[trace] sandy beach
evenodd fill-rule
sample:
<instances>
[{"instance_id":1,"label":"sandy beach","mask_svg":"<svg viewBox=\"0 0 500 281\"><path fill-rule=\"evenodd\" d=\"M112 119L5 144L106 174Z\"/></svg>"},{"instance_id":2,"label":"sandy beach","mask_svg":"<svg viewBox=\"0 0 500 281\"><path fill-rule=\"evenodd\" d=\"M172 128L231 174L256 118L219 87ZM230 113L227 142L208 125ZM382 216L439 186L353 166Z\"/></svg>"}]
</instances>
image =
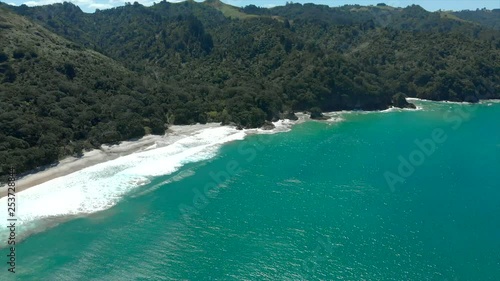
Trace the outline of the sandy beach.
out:
<instances>
[{"instance_id":1,"label":"sandy beach","mask_svg":"<svg viewBox=\"0 0 500 281\"><path fill-rule=\"evenodd\" d=\"M116 158L134 153L165 146L185 137L195 134L201 130L220 126L220 123L210 123L206 124L186 125L181 126L179 125L170 126L165 135L147 135L137 140L129 141L124 141L119 144L110 146L106 145L102 145L100 149L96 149L85 152L83 156L78 158L74 157L68 157L60 160L58 164L40 171L34 172L16 180L16 193L51 180L56 178L65 176L91 166L112 160ZM5 185L0 188L0 198L7 196L7 186Z\"/></svg>"},{"instance_id":2,"label":"sandy beach","mask_svg":"<svg viewBox=\"0 0 500 281\"><path fill-rule=\"evenodd\" d=\"M130 154L167 146L181 139L194 135L202 130L210 128L221 127L220 123L209 123L205 124L185 125L174 125L170 126L164 135L148 135L136 140L124 141L115 145L102 145L101 148L84 152L83 157L67 157L59 161L56 165L50 166L42 170L37 170L17 179L16 180L16 193L60 177L63 177L86 168L122 157ZM311 120L308 113L304 112L296 112L298 120L294 121L288 120L282 120L273 123L278 127L282 127L275 130L265 131L261 129L251 129L245 130L247 134L262 133L273 133L288 129L292 124L297 124ZM337 122L343 120L338 114L346 112L325 112L324 115L330 119L324 120L320 120L320 122ZM0 198L7 196L7 185L0 186Z\"/></svg>"},{"instance_id":3,"label":"sandy beach","mask_svg":"<svg viewBox=\"0 0 500 281\"><path fill-rule=\"evenodd\" d=\"M16 193L44 183L57 178L63 177L83 169L89 167L135 153L141 152L167 146L179 140L196 134L202 130L210 128L221 127L220 123L209 123L205 124L185 125L176 125L170 126L164 135L148 135L136 140L124 141L115 145L103 145L98 149L84 152L83 157L67 157L59 161L56 165L50 166L42 170L37 170L22 177L16 179ZM310 120L309 115L305 113L296 113L298 120L294 121L288 120L281 120L274 123L277 127L276 130L265 131L261 129L251 129L245 130L247 134L260 133L274 133L288 128L293 124L301 123ZM7 196L7 185L0 186L0 198ZM334 116L329 116L333 120L338 121Z\"/></svg>"}]
</instances>

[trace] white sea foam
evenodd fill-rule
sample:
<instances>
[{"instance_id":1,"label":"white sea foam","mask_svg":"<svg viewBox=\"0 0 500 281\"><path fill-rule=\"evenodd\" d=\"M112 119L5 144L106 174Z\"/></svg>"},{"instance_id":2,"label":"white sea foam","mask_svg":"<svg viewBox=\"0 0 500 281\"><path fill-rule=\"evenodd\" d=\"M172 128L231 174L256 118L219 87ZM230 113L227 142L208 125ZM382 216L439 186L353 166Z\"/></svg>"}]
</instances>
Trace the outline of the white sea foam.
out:
<instances>
[{"instance_id":1,"label":"white sea foam","mask_svg":"<svg viewBox=\"0 0 500 281\"><path fill-rule=\"evenodd\" d=\"M184 164L208 159L214 156L221 144L231 141L244 139L246 132L229 127L216 127L201 130L189 136L184 137L169 145L132 154L86 168L66 176L54 179L25 190L16 194L16 212L18 229L31 229L36 222L46 218L63 216L88 214L107 209L114 205L126 194L132 190L150 182L151 177L170 174L181 168ZM7 221L7 212L0 212L0 221ZM7 196L0 199L0 206L7 206ZM2 229L0 234L6 231Z\"/></svg>"},{"instance_id":2,"label":"white sea foam","mask_svg":"<svg viewBox=\"0 0 500 281\"><path fill-rule=\"evenodd\" d=\"M304 118L298 117L300 118L296 121L290 120L289 119L279 120L275 122L272 122L275 127L274 129L269 130L265 130L261 128L250 129L246 129L244 130L245 134L272 134L286 132L290 131L294 124L295 125L304 122L305 120Z\"/></svg>"},{"instance_id":3,"label":"white sea foam","mask_svg":"<svg viewBox=\"0 0 500 281\"><path fill-rule=\"evenodd\" d=\"M429 100L417 98L405 98L409 101L416 101L427 102L440 103L451 104L464 105L468 105L472 104L472 103L464 101L456 102L458 101L449 101L445 100L439 101ZM478 103L497 101L500 101L500 100L482 100Z\"/></svg>"},{"instance_id":4,"label":"white sea foam","mask_svg":"<svg viewBox=\"0 0 500 281\"><path fill-rule=\"evenodd\" d=\"M137 189L149 183L152 177L171 174L178 170L185 164L205 160L215 156L221 145L228 142L242 139L249 134L271 134L289 131L293 125L308 120L307 116L298 114L299 120L295 121L285 119L273 123L275 128L271 130L255 129L241 130L231 127L213 127L201 129L197 131L189 131L187 135L174 133L164 141L160 140L141 152L131 154L109 161L88 167L68 175L51 180L16 193L16 212L18 235L23 236L27 233L39 230L47 221L64 217L86 215L107 209L113 206L133 190L139 191L132 196L144 195L172 181L176 181L194 174L192 171L175 176L159 185L154 186L142 191ZM7 221L7 212L0 212L0 220ZM339 116L332 116L330 122L337 122L343 119ZM0 205L7 206L7 197L2 197L0 201ZM8 229L2 228L0 234L4 237Z\"/></svg>"},{"instance_id":5,"label":"white sea foam","mask_svg":"<svg viewBox=\"0 0 500 281\"><path fill-rule=\"evenodd\" d=\"M407 97L406 100L409 101L430 101L428 100L417 98L411 97Z\"/></svg>"},{"instance_id":6,"label":"white sea foam","mask_svg":"<svg viewBox=\"0 0 500 281\"><path fill-rule=\"evenodd\" d=\"M489 106L496 103L500 103L500 99L491 99L489 100L482 100L478 103L483 104L487 104Z\"/></svg>"},{"instance_id":7,"label":"white sea foam","mask_svg":"<svg viewBox=\"0 0 500 281\"><path fill-rule=\"evenodd\" d=\"M323 113L323 115L333 118L331 121L336 122L343 121L342 115L349 114L375 114L384 113L397 112L401 112L405 111L412 112L423 110L423 107L416 105L416 108L404 108L392 107L392 106L387 109L383 110L376 110L372 111L362 110L344 110L340 111L330 112Z\"/></svg>"},{"instance_id":8,"label":"white sea foam","mask_svg":"<svg viewBox=\"0 0 500 281\"><path fill-rule=\"evenodd\" d=\"M292 126L298 123L302 122L304 121L300 119L296 121L291 120L287 119L283 119L285 120L279 120L273 123L276 129L270 130L276 133L279 132L283 132L290 131Z\"/></svg>"},{"instance_id":9,"label":"white sea foam","mask_svg":"<svg viewBox=\"0 0 500 281\"><path fill-rule=\"evenodd\" d=\"M464 103L466 104L468 102L457 102L442 100L444 101L438 101L426 99L417 98L411 97L407 97L406 100L409 101L416 101L425 102L442 103L455 103L460 104Z\"/></svg>"},{"instance_id":10,"label":"white sea foam","mask_svg":"<svg viewBox=\"0 0 500 281\"><path fill-rule=\"evenodd\" d=\"M423 110L423 107L416 105L415 104L416 108L403 108L391 107L388 109L382 112L394 112L410 111L410 112Z\"/></svg>"}]
</instances>

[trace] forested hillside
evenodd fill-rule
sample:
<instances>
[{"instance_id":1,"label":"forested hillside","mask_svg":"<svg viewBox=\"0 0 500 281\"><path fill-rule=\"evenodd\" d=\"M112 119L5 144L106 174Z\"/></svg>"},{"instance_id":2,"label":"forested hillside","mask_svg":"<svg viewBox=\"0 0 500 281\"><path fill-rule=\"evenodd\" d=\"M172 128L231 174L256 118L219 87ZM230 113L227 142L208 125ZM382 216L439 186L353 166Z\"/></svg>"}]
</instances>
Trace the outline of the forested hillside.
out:
<instances>
[{"instance_id":1,"label":"forested hillside","mask_svg":"<svg viewBox=\"0 0 500 281\"><path fill-rule=\"evenodd\" d=\"M67 155L77 155L85 148L93 148L150 133L162 134L168 124L184 124L211 122L235 123L243 127L260 127L267 121L276 120L293 111L328 111L349 109L380 110L392 105L403 106L402 95L437 100L472 101L488 98L500 98L500 32L497 27L499 19L476 20L442 12L430 13L418 6L395 8L381 4L373 7L353 5L338 8L309 4L291 4L266 10L252 5L240 9L215 0L201 3L191 1L175 4L163 1L148 8L136 3L88 14L75 5L67 3L36 7L0 5L0 162L4 171L12 164L21 172L54 162Z\"/></svg>"},{"instance_id":2,"label":"forested hillside","mask_svg":"<svg viewBox=\"0 0 500 281\"><path fill-rule=\"evenodd\" d=\"M500 9L486 10L488 9L483 9L479 10L472 11L466 10L452 13L459 18L480 24L484 26L492 28L500 31Z\"/></svg>"}]
</instances>

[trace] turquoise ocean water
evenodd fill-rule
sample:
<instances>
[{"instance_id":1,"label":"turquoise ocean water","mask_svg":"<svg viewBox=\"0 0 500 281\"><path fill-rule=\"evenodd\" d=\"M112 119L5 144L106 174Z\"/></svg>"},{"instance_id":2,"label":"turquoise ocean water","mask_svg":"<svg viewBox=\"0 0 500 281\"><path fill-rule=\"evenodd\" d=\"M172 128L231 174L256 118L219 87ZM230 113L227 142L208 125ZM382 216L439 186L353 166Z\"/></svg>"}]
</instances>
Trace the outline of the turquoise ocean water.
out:
<instances>
[{"instance_id":1,"label":"turquoise ocean water","mask_svg":"<svg viewBox=\"0 0 500 281\"><path fill-rule=\"evenodd\" d=\"M424 109L417 111L396 111L372 113L342 113L340 122L307 122L293 126L292 131L268 135L254 135L225 144L210 158L186 164L172 174L152 178L150 183L130 191L111 208L67 221L30 236L17 245L16 274L7 273L7 249L1 249L2 262L0 280L378 280L500 280L500 102L486 102L476 105L414 101ZM59 198L52 204L63 204Z\"/></svg>"}]
</instances>

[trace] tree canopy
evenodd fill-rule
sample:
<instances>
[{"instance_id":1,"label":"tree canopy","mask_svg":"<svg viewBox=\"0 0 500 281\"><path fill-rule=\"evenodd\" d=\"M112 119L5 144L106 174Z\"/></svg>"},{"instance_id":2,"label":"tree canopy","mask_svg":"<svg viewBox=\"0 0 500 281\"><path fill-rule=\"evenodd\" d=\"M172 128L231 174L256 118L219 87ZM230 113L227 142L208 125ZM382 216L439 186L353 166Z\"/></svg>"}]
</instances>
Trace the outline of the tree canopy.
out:
<instances>
[{"instance_id":1,"label":"tree canopy","mask_svg":"<svg viewBox=\"0 0 500 281\"><path fill-rule=\"evenodd\" d=\"M0 155L1 171L7 171L11 164L21 173L54 162L67 155L80 155L82 150L141 136L148 133L163 134L167 124L187 124L211 122L235 123L243 127L260 127L266 122L289 116L295 111L311 111L318 117L322 111L358 109L379 110L395 104L404 104L404 95L434 100L473 101L488 98L500 98L500 32L498 28L499 17L492 17L483 10L456 13L428 12L416 5L403 8L395 8L382 4L367 7L352 5L334 8L323 5L293 4L267 9L251 5L240 9L214 0L201 3L190 1L175 4L163 1L150 7L135 4L86 14L70 2L36 7L0 5Z\"/></svg>"}]
</instances>

